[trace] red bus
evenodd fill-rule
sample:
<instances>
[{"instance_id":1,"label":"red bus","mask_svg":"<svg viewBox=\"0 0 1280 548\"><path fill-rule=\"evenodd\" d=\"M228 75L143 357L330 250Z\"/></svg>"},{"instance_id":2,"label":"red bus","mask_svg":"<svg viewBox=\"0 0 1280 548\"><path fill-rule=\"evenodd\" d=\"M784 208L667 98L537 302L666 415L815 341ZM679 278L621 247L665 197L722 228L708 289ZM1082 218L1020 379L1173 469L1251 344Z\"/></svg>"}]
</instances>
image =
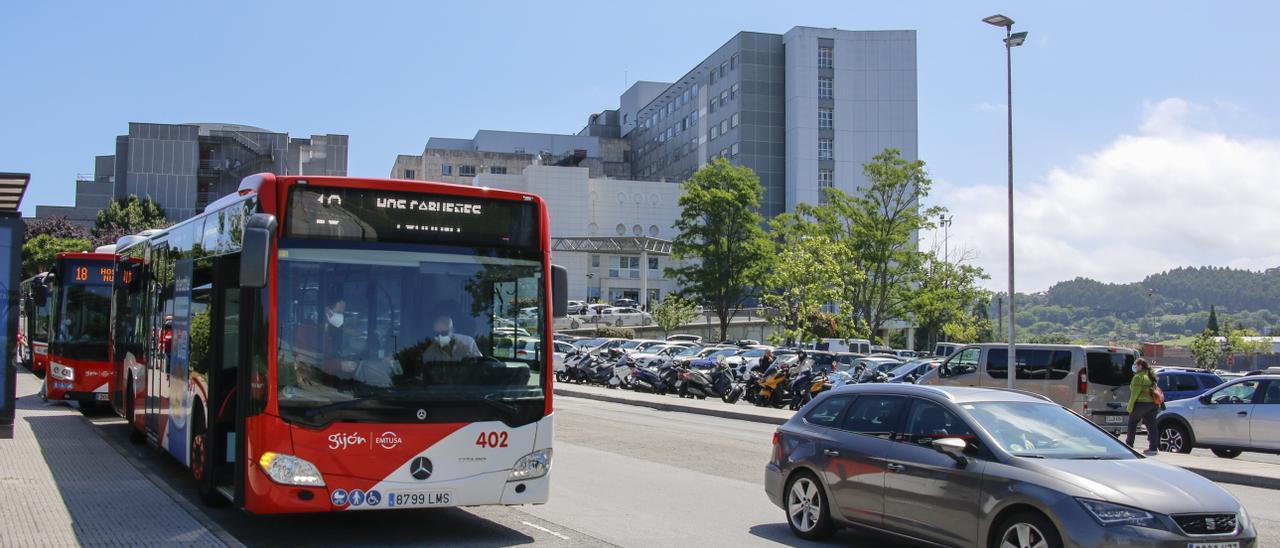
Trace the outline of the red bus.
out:
<instances>
[{"instance_id":1,"label":"red bus","mask_svg":"<svg viewBox=\"0 0 1280 548\"><path fill-rule=\"evenodd\" d=\"M243 179L238 192L212 203L202 214L164 230L119 241L114 306L114 351L119 382L118 410L132 424L135 439L157 444L191 469L203 499L210 504L230 502L252 513L266 514L447 506L540 504L548 500L552 442L551 355L500 357L498 350L515 327L521 307L537 307L540 320L529 330L549 349L552 309L564 313L564 270L550 265L547 211L541 198L521 193L425 182L260 174Z\"/></svg>"},{"instance_id":2,"label":"red bus","mask_svg":"<svg viewBox=\"0 0 1280 548\"><path fill-rule=\"evenodd\" d=\"M109 357L110 318L115 255L108 252L65 252L55 255L54 267L46 278L49 290L49 319L48 372L45 378L45 397L49 400L75 400L84 405L107 404L115 369Z\"/></svg>"},{"instance_id":3,"label":"red bus","mask_svg":"<svg viewBox=\"0 0 1280 548\"><path fill-rule=\"evenodd\" d=\"M48 366L49 320L49 309L47 295L49 273L42 273L21 282L19 290L19 316L17 336L17 349L15 359L17 363L25 367L38 377L44 376Z\"/></svg>"}]
</instances>

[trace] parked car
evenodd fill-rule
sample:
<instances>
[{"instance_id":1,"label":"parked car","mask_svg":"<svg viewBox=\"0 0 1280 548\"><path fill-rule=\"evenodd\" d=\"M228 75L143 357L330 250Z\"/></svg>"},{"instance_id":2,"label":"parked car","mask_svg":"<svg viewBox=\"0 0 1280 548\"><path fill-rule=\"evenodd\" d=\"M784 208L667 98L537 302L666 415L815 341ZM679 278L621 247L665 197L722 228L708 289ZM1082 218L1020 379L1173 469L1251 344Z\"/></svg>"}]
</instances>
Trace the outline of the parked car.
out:
<instances>
[{"instance_id":1,"label":"parked car","mask_svg":"<svg viewBox=\"0 0 1280 548\"><path fill-rule=\"evenodd\" d=\"M672 341L680 341L696 343L701 343L703 339L701 336L688 334L674 334L668 336L665 340Z\"/></svg>"},{"instance_id":2,"label":"parked car","mask_svg":"<svg viewBox=\"0 0 1280 548\"><path fill-rule=\"evenodd\" d=\"M578 348L566 342L558 341L553 341L554 349L552 357L553 371L555 372L564 371L565 367L564 362L567 356L575 355L579 352Z\"/></svg>"},{"instance_id":3,"label":"parked car","mask_svg":"<svg viewBox=\"0 0 1280 548\"><path fill-rule=\"evenodd\" d=\"M941 360L934 358L926 358L907 362L897 367L888 372L889 378L888 382L895 383L913 383L920 378L926 373L939 366Z\"/></svg>"},{"instance_id":4,"label":"parked car","mask_svg":"<svg viewBox=\"0 0 1280 548\"><path fill-rule=\"evenodd\" d=\"M613 301L613 307L623 307L638 308L639 304L636 300L628 298L620 298Z\"/></svg>"},{"instance_id":5,"label":"parked car","mask_svg":"<svg viewBox=\"0 0 1280 548\"><path fill-rule=\"evenodd\" d=\"M902 360L896 358L880 357L867 357L854 360L852 367L849 371L853 375L861 366L861 374L854 379L855 382L865 382L874 378L876 373L882 372L887 374L903 364Z\"/></svg>"},{"instance_id":6,"label":"parked car","mask_svg":"<svg viewBox=\"0 0 1280 548\"><path fill-rule=\"evenodd\" d=\"M825 338L810 346L814 349L822 351L843 352L850 352L863 354L867 354L871 352L871 344L869 340L863 339L849 339Z\"/></svg>"},{"instance_id":7,"label":"parked car","mask_svg":"<svg viewBox=\"0 0 1280 548\"><path fill-rule=\"evenodd\" d=\"M647 325L653 322L651 315L634 308L626 307L611 307L600 310L598 322L615 326L634 325Z\"/></svg>"},{"instance_id":8,"label":"parked car","mask_svg":"<svg viewBox=\"0 0 1280 548\"><path fill-rule=\"evenodd\" d=\"M1223 379L1211 372L1199 369L1159 367L1154 370L1157 374L1159 388L1164 392L1165 401L1174 401L1198 396L1210 389L1223 383Z\"/></svg>"},{"instance_id":9,"label":"parked car","mask_svg":"<svg viewBox=\"0 0 1280 548\"><path fill-rule=\"evenodd\" d=\"M566 313L569 315L581 315L588 305L583 301L571 300L567 302Z\"/></svg>"},{"instance_id":10,"label":"parked car","mask_svg":"<svg viewBox=\"0 0 1280 548\"><path fill-rule=\"evenodd\" d=\"M919 542L948 546L1008 546L1058 548L1069 546L1211 546L1210 541L1225 546L1254 546L1257 535L1243 506L1222 487L1190 471L1140 455L1094 424L1044 397L1023 392L961 387L942 387L901 384L863 384L840 387L819 395L776 430L764 476L767 497L783 510L793 534L808 541L828 537L840 526L851 525L890 532Z\"/></svg>"},{"instance_id":11,"label":"parked car","mask_svg":"<svg viewBox=\"0 0 1280 548\"><path fill-rule=\"evenodd\" d=\"M1209 448L1219 457L1234 458L1244 451L1280 453L1280 375L1258 375L1239 378L1214 388L1199 397L1169 402L1157 420L1160 436L1160 450L1185 453L1196 447Z\"/></svg>"},{"instance_id":12,"label":"parked car","mask_svg":"<svg viewBox=\"0 0 1280 548\"><path fill-rule=\"evenodd\" d=\"M1138 356L1132 349L1098 346L1031 344L1017 344L1015 388L1047 396L1056 402L1070 408L1114 433L1123 432L1127 424L1128 385L1133 375L1131 368ZM937 368L923 376L917 383L953 386L1007 387L1008 352L1006 343L984 343L966 346L951 355Z\"/></svg>"},{"instance_id":13,"label":"parked car","mask_svg":"<svg viewBox=\"0 0 1280 548\"><path fill-rule=\"evenodd\" d=\"M898 357L904 359L912 359L917 357L920 355L917 351L902 349L896 349L891 352Z\"/></svg>"}]
</instances>

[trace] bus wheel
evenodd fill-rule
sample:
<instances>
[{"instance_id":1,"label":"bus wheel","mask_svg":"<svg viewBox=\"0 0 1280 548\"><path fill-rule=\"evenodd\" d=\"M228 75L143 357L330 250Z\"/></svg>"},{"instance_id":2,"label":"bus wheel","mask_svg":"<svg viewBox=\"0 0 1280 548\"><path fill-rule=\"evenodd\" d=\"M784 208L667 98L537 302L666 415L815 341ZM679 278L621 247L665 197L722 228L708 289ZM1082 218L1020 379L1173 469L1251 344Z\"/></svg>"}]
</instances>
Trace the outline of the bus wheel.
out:
<instances>
[{"instance_id":1,"label":"bus wheel","mask_svg":"<svg viewBox=\"0 0 1280 548\"><path fill-rule=\"evenodd\" d=\"M146 439L145 434L136 424L135 395L132 378L127 383L125 413L130 433L129 438L130 442L136 444L140 444L144 443Z\"/></svg>"},{"instance_id":2,"label":"bus wheel","mask_svg":"<svg viewBox=\"0 0 1280 548\"><path fill-rule=\"evenodd\" d=\"M205 423L203 407L198 404L193 410L192 419L192 434L190 452L191 469L201 499L206 505L215 506L225 505L227 501L217 490L209 453L209 437Z\"/></svg>"}]
</instances>

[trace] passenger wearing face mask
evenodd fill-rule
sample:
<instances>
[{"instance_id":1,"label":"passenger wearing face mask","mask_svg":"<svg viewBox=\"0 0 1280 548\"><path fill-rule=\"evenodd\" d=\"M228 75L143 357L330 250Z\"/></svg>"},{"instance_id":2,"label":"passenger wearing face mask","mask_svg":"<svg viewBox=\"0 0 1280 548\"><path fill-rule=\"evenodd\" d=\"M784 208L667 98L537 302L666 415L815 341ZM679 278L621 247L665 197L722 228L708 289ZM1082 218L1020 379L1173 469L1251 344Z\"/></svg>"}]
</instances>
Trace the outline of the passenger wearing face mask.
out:
<instances>
[{"instance_id":1,"label":"passenger wearing face mask","mask_svg":"<svg viewBox=\"0 0 1280 548\"><path fill-rule=\"evenodd\" d=\"M1156 418L1160 408L1162 396L1157 394L1157 377L1150 365L1145 359L1140 358L1131 366L1134 374L1130 386L1130 396L1128 404L1129 418L1127 428L1126 443L1132 447L1135 441L1137 426L1140 422L1145 425L1147 429L1148 447L1144 454L1150 456L1157 454L1158 446L1158 434L1156 426Z\"/></svg>"},{"instance_id":2,"label":"passenger wearing face mask","mask_svg":"<svg viewBox=\"0 0 1280 548\"><path fill-rule=\"evenodd\" d=\"M325 373L343 378L350 378L355 363L346 361L342 355L342 339L344 334L354 332L345 322L345 313L346 305L345 300L338 298L324 308L325 321L322 326L323 369Z\"/></svg>"},{"instance_id":3,"label":"passenger wearing face mask","mask_svg":"<svg viewBox=\"0 0 1280 548\"><path fill-rule=\"evenodd\" d=\"M457 362L467 358L478 358L483 356L474 339L467 335L454 333L454 323L451 317L447 315L440 315L433 321L431 339L423 354L424 363L441 362Z\"/></svg>"}]
</instances>

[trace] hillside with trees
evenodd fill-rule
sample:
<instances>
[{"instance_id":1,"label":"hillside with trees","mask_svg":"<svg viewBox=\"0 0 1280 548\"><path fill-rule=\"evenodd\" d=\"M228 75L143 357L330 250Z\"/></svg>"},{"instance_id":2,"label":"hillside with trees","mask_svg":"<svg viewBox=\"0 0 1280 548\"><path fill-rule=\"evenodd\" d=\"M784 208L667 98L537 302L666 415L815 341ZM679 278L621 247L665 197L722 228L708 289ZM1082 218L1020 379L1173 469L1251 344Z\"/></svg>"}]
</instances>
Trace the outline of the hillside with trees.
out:
<instances>
[{"instance_id":1,"label":"hillside with trees","mask_svg":"<svg viewBox=\"0 0 1280 548\"><path fill-rule=\"evenodd\" d=\"M1140 282L1124 284L1104 283L1082 277L1058 283L1041 293L1018 296L1017 322L1021 339L1032 340L1064 336L1068 339L1092 342L1143 342L1160 341L1199 334L1210 325L1211 308L1219 321L1265 334L1280 334L1280 268L1261 272L1221 267L1184 267L1151 275ZM992 299L990 315L994 321L1001 316L1003 298Z\"/></svg>"}]
</instances>

